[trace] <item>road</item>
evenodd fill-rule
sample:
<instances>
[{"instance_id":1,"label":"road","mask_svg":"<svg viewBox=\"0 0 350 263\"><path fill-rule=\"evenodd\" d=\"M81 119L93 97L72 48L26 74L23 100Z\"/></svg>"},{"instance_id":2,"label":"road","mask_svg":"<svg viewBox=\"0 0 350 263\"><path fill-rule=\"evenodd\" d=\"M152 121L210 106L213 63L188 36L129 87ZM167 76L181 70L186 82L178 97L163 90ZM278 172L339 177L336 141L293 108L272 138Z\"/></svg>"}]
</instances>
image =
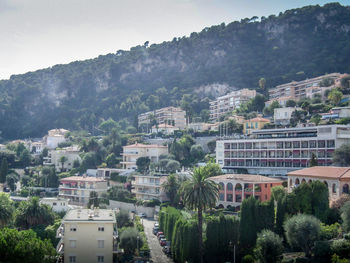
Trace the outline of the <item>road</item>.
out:
<instances>
[{"instance_id":1,"label":"road","mask_svg":"<svg viewBox=\"0 0 350 263\"><path fill-rule=\"evenodd\" d=\"M143 222L145 233L146 234L151 253L151 259L152 259L154 263L173 263L173 261L162 252L162 248L159 243L157 238L154 234L153 236L152 230L155 222L157 222L155 220L147 219L143 219Z\"/></svg>"}]
</instances>

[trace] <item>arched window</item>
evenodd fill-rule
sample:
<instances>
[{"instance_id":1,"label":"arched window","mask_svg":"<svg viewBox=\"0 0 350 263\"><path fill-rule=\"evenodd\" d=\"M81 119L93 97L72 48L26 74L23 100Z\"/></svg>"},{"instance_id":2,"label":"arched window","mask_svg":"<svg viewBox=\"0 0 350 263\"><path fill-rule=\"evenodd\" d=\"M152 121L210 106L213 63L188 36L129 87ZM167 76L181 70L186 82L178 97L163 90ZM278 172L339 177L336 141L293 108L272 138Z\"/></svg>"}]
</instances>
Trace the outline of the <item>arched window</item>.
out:
<instances>
[{"instance_id":1,"label":"arched window","mask_svg":"<svg viewBox=\"0 0 350 263\"><path fill-rule=\"evenodd\" d=\"M295 185L299 185L300 183L299 179L297 177L295 180Z\"/></svg>"},{"instance_id":2,"label":"arched window","mask_svg":"<svg viewBox=\"0 0 350 263\"><path fill-rule=\"evenodd\" d=\"M349 194L349 185L348 184L344 184L343 189L343 193Z\"/></svg>"},{"instance_id":3,"label":"arched window","mask_svg":"<svg viewBox=\"0 0 350 263\"><path fill-rule=\"evenodd\" d=\"M301 183L303 183L301 184L306 183L306 180L304 179L303 178Z\"/></svg>"},{"instance_id":4,"label":"arched window","mask_svg":"<svg viewBox=\"0 0 350 263\"><path fill-rule=\"evenodd\" d=\"M242 186L239 182L237 185L236 183L235 190L236 191L241 191L242 190Z\"/></svg>"},{"instance_id":5,"label":"arched window","mask_svg":"<svg viewBox=\"0 0 350 263\"><path fill-rule=\"evenodd\" d=\"M224 190L224 185L221 181L219 184L219 188L220 190Z\"/></svg>"},{"instance_id":6,"label":"arched window","mask_svg":"<svg viewBox=\"0 0 350 263\"><path fill-rule=\"evenodd\" d=\"M232 191L233 190L233 186L232 183L228 183L227 186L227 191Z\"/></svg>"},{"instance_id":7,"label":"arched window","mask_svg":"<svg viewBox=\"0 0 350 263\"><path fill-rule=\"evenodd\" d=\"M325 181L324 180L324 184L328 187L328 183Z\"/></svg>"},{"instance_id":8,"label":"arched window","mask_svg":"<svg viewBox=\"0 0 350 263\"><path fill-rule=\"evenodd\" d=\"M332 187L332 193L336 193L336 184L333 184Z\"/></svg>"},{"instance_id":9,"label":"arched window","mask_svg":"<svg viewBox=\"0 0 350 263\"><path fill-rule=\"evenodd\" d=\"M308 181L309 185L312 181L310 178Z\"/></svg>"}]
</instances>

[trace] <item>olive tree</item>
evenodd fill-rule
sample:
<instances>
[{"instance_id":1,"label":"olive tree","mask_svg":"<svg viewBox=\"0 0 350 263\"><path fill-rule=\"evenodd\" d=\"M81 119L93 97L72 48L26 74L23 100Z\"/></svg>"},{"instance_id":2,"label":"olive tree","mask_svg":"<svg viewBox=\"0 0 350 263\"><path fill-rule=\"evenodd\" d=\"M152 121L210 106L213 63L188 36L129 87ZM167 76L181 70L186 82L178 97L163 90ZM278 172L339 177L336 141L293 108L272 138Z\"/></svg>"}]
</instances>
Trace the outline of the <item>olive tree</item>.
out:
<instances>
[{"instance_id":1,"label":"olive tree","mask_svg":"<svg viewBox=\"0 0 350 263\"><path fill-rule=\"evenodd\" d=\"M284 250L283 244L282 243L283 241L281 237L270 230L263 230L263 231L259 233L256 242L255 254L258 259L263 263L271 263L280 262L282 258L282 254Z\"/></svg>"}]
</instances>

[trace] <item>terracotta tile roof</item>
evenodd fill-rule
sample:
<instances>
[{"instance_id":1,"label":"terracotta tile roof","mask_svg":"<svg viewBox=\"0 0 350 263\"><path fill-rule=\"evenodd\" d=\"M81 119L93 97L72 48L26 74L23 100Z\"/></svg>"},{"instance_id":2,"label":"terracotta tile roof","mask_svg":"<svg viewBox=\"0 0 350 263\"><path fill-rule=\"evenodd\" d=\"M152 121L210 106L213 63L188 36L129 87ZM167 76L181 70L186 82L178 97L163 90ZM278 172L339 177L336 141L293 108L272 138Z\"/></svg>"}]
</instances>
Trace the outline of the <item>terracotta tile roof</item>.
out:
<instances>
[{"instance_id":1,"label":"terracotta tile roof","mask_svg":"<svg viewBox=\"0 0 350 263\"><path fill-rule=\"evenodd\" d=\"M154 144L148 144L150 145L146 144L136 143L135 144L124 146L122 147L125 148L167 148L167 146L158 145Z\"/></svg>"},{"instance_id":2,"label":"terracotta tile roof","mask_svg":"<svg viewBox=\"0 0 350 263\"><path fill-rule=\"evenodd\" d=\"M265 118L259 117L255 117L257 118L254 118L246 121L249 122L253 122L251 121L256 122L269 122L271 121Z\"/></svg>"},{"instance_id":3,"label":"terracotta tile roof","mask_svg":"<svg viewBox=\"0 0 350 263\"><path fill-rule=\"evenodd\" d=\"M310 177L320 178L341 179L345 179L350 178L350 167L342 167L322 166L315 166L313 167L307 168L295 171L293 171L287 174L289 176L301 176Z\"/></svg>"},{"instance_id":4,"label":"terracotta tile roof","mask_svg":"<svg viewBox=\"0 0 350 263\"><path fill-rule=\"evenodd\" d=\"M282 184L282 180L265 176L249 174L226 174L217 176L213 177L210 177L210 179L214 181L227 180L235 180L247 182L262 183L276 183L281 182Z\"/></svg>"},{"instance_id":5,"label":"terracotta tile roof","mask_svg":"<svg viewBox=\"0 0 350 263\"><path fill-rule=\"evenodd\" d=\"M105 181L104 179L93 177L76 176L73 176L69 177L63 178L59 181L63 182L61 181L75 181L92 182L101 182Z\"/></svg>"}]
</instances>

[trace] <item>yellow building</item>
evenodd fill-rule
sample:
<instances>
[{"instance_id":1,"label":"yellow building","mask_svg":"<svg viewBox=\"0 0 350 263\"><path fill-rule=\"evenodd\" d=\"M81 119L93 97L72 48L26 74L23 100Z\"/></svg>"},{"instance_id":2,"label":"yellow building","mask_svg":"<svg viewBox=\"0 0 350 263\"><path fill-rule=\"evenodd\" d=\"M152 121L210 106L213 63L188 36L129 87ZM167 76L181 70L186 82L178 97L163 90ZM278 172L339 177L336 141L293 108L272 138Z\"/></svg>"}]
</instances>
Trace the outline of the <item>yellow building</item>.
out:
<instances>
[{"instance_id":1,"label":"yellow building","mask_svg":"<svg viewBox=\"0 0 350 263\"><path fill-rule=\"evenodd\" d=\"M258 130L263 128L266 124L270 123L270 120L261 117L257 117L249 120L246 120L243 125L243 133L247 135L250 134L252 130Z\"/></svg>"},{"instance_id":2,"label":"yellow building","mask_svg":"<svg viewBox=\"0 0 350 263\"><path fill-rule=\"evenodd\" d=\"M88 209L76 209L68 211L68 212L62 221L62 225L58 228L56 237L61 239L57 246L57 251L60 256L64 258L64 263L79 263L96 262L103 263L108 262L113 263L113 254L117 253L116 242L117 235L115 214L113 210L101 209L96 209L92 210Z\"/></svg>"}]
</instances>

